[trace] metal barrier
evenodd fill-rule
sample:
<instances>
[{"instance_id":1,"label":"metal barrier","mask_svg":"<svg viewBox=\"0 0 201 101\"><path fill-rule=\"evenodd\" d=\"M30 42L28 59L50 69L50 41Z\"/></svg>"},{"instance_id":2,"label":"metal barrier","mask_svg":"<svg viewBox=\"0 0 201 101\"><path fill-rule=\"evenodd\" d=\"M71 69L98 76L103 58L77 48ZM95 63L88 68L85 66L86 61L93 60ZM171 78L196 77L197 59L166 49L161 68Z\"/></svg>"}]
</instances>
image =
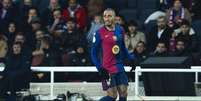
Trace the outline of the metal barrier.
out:
<instances>
[{"instance_id":1,"label":"metal barrier","mask_svg":"<svg viewBox=\"0 0 201 101\"><path fill-rule=\"evenodd\" d=\"M54 99L53 93L54 91L53 92L54 77L54 72L97 72L97 69L93 66L89 66L83 67L85 66L81 67L72 66L70 67L32 67L30 68L34 71L45 72L50 72L51 79L50 80L50 98L53 99ZM131 67L125 67L125 71L130 71Z\"/></svg>"},{"instance_id":2,"label":"metal barrier","mask_svg":"<svg viewBox=\"0 0 201 101\"><path fill-rule=\"evenodd\" d=\"M85 66L81 67L71 66L69 67L31 67L32 72L33 71L40 72L50 72L51 79L50 80L50 99L54 99L55 97L53 95L54 90L53 92L54 76L54 72L97 72L97 69L93 66ZM190 73L194 72L195 74L195 82L198 83L198 73L201 72L201 66L191 66L191 69L143 69L139 66L137 66L135 70L135 96L139 96L139 74L143 72L189 72ZM130 71L131 67L126 66L125 69L126 72ZM4 70L3 66L1 69L0 67L0 71L3 71Z\"/></svg>"}]
</instances>

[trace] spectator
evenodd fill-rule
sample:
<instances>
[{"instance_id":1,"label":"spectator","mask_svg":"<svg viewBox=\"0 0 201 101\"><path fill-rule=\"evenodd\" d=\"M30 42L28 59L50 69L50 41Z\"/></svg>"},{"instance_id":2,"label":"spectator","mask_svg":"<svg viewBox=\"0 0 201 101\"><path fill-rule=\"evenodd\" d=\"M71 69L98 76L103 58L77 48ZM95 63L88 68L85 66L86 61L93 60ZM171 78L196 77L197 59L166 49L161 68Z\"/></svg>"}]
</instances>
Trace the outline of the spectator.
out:
<instances>
[{"instance_id":1,"label":"spectator","mask_svg":"<svg viewBox=\"0 0 201 101\"><path fill-rule=\"evenodd\" d=\"M78 46L75 54L70 54L69 58L70 57L69 61L70 59L69 64L69 65L74 66L85 66L90 65L88 54L89 53L85 50L84 46Z\"/></svg>"},{"instance_id":2,"label":"spectator","mask_svg":"<svg viewBox=\"0 0 201 101\"><path fill-rule=\"evenodd\" d=\"M174 2L175 0L160 0L160 8L165 11L167 9L171 8L173 4L174 5ZM184 8L187 8L188 10L191 10L192 9L192 6L193 4L192 4L194 0L180 0L184 7ZM197 0L196 1L197 1ZM198 1L199 1L199 0Z\"/></svg>"},{"instance_id":3,"label":"spectator","mask_svg":"<svg viewBox=\"0 0 201 101\"><path fill-rule=\"evenodd\" d=\"M19 25L21 31L28 32L32 29L31 26L32 28L31 24L32 20L36 18L39 18L38 11L36 8L33 7L29 9L27 15L25 15L25 18L22 18L22 21L18 21Z\"/></svg>"},{"instance_id":4,"label":"spectator","mask_svg":"<svg viewBox=\"0 0 201 101\"><path fill-rule=\"evenodd\" d=\"M54 51L56 50L52 49L51 42L50 38L46 36L45 36L42 38L43 35L41 34L44 32L40 31L36 31L38 32L36 33L38 38L38 41L41 40L40 48L39 46L38 49L35 50L32 54L33 56L32 65L37 66L61 66L61 57L59 51ZM32 81L49 81L49 74L47 73L41 72L37 72L39 73L34 73L34 80Z\"/></svg>"},{"instance_id":5,"label":"spectator","mask_svg":"<svg viewBox=\"0 0 201 101\"><path fill-rule=\"evenodd\" d=\"M64 22L62 18L61 11L58 9L57 9L53 11L53 15L54 19L48 27L49 32L52 34L56 32L59 34L63 33L62 32L62 29Z\"/></svg>"},{"instance_id":6,"label":"spectator","mask_svg":"<svg viewBox=\"0 0 201 101\"><path fill-rule=\"evenodd\" d=\"M148 52L151 52L155 50L155 46L157 46L158 42L163 41L168 47L169 45L169 41L171 37L171 35L173 32L169 27L168 29L167 24L166 21L167 23L165 16L160 16L157 20L157 26L154 26L149 33L148 32L146 39L147 37L147 46Z\"/></svg>"},{"instance_id":7,"label":"spectator","mask_svg":"<svg viewBox=\"0 0 201 101\"><path fill-rule=\"evenodd\" d=\"M157 56L161 57L168 56L168 53L166 44L163 42L158 42L157 46L156 47L154 52L150 54L152 55L150 56Z\"/></svg>"},{"instance_id":8,"label":"spectator","mask_svg":"<svg viewBox=\"0 0 201 101\"><path fill-rule=\"evenodd\" d=\"M65 31L62 36L62 44L64 51L68 53L68 54L72 54L76 52L77 48L78 45L81 44L86 44L82 42L82 41L84 37L77 28L76 25L75 20L73 19L71 19L67 21L65 26L64 27L66 28Z\"/></svg>"},{"instance_id":9,"label":"spectator","mask_svg":"<svg viewBox=\"0 0 201 101\"><path fill-rule=\"evenodd\" d=\"M136 58L134 60L134 64L136 65L140 65L140 63L144 61L148 56L148 55L146 51L145 43L143 41L139 41L137 44L135 49L134 52Z\"/></svg>"},{"instance_id":10,"label":"spectator","mask_svg":"<svg viewBox=\"0 0 201 101\"><path fill-rule=\"evenodd\" d=\"M27 16L30 9L32 9L33 6L32 1L33 0L21 0L23 1L19 8L19 16L18 21L23 21L25 19L27 19ZM21 22L17 22L19 23ZM33 12L33 11L32 10L32 12Z\"/></svg>"},{"instance_id":11,"label":"spectator","mask_svg":"<svg viewBox=\"0 0 201 101\"><path fill-rule=\"evenodd\" d=\"M37 30L39 31L36 31L35 35L36 41L35 48L33 52L32 53L33 58L32 61L32 65L35 66L36 66L41 63L41 62L43 58L43 53L42 44L42 40L44 37L44 32L41 30Z\"/></svg>"},{"instance_id":12,"label":"spectator","mask_svg":"<svg viewBox=\"0 0 201 101\"><path fill-rule=\"evenodd\" d=\"M76 27L82 31L84 31L85 28L87 24L87 15L86 11L82 6L77 3L77 0L69 0L68 3L68 7L65 8L62 13L63 17L65 20L66 21L67 21L71 18L74 18L76 21Z\"/></svg>"},{"instance_id":13,"label":"spectator","mask_svg":"<svg viewBox=\"0 0 201 101\"><path fill-rule=\"evenodd\" d=\"M88 4L87 5L88 12L88 16L90 20L94 18L94 16L98 15L99 13L100 15L103 10L104 6L104 0L89 0Z\"/></svg>"},{"instance_id":14,"label":"spectator","mask_svg":"<svg viewBox=\"0 0 201 101\"><path fill-rule=\"evenodd\" d=\"M135 51L134 49L135 58L133 62L131 63L133 64L129 64L129 63L127 64L132 66L132 69L129 71L134 71L135 70L135 66L139 66L141 62L143 62L148 56L146 49L146 47L144 46L146 46L144 42L143 41L139 41L136 46ZM130 81L134 81L135 80L134 76L135 78L135 74L134 74L132 72L128 73L129 77L128 75Z\"/></svg>"},{"instance_id":15,"label":"spectator","mask_svg":"<svg viewBox=\"0 0 201 101\"><path fill-rule=\"evenodd\" d=\"M30 8L28 12L27 24L28 23L29 25L34 17L39 17L38 12L36 8Z\"/></svg>"},{"instance_id":16,"label":"spectator","mask_svg":"<svg viewBox=\"0 0 201 101\"><path fill-rule=\"evenodd\" d=\"M167 14L168 19L168 23L173 23L175 27L179 26L183 19L185 19L189 21L191 24L191 20L192 21L190 12L185 8L182 6L182 4L181 0L175 0L173 4L173 7L172 7L168 10L166 14Z\"/></svg>"},{"instance_id":17,"label":"spectator","mask_svg":"<svg viewBox=\"0 0 201 101\"><path fill-rule=\"evenodd\" d=\"M7 44L6 37L5 36L1 34L0 37L0 63L3 63L4 65L6 56L8 49L8 45Z\"/></svg>"},{"instance_id":18,"label":"spectator","mask_svg":"<svg viewBox=\"0 0 201 101\"><path fill-rule=\"evenodd\" d=\"M9 97L5 100L10 101L16 101L16 91L19 91L25 88L28 88L30 80L30 72L31 74L30 66L30 62L22 52L22 48L21 43L18 42L13 44L11 53L8 54L8 59L7 57L5 69L1 75L0 76L1 91L0 94L4 94L8 91L10 91L11 95L10 93Z\"/></svg>"},{"instance_id":19,"label":"spectator","mask_svg":"<svg viewBox=\"0 0 201 101\"><path fill-rule=\"evenodd\" d=\"M53 48L52 50L51 43L49 37L45 36L46 37L42 37L44 35L42 31L38 30L36 34L37 34L37 37L41 37L38 40L39 41L41 41L37 47L35 51L32 52L33 58L32 65L41 66L59 66L61 61L60 55L55 53L59 53L56 51L55 52ZM34 59L35 57L35 61ZM42 35L39 35L40 34ZM34 62L36 63L33 63Z\"/></svg>"},{"instance_id":20,"label":"spectator","mask_svg":"<svg viewBox=\"0 0 201 101\"><path fill-rule=\"evenodd\" d=\"M170 52L170 55L173 56L189 56L190 54L191 53L187 51L186 45L184 40L180 39L179 38L176 42L176 51L174 52Z\"/></svg>"},{"instance_id":21,"label":"spectator","mask_svg":"<svg viewBox=\"0 0 201 101\"><path fill-rule=\"evenodd\" d=\"M42 30L43 28L42 27L40 18L36 17L33 17L30 23L30 30L25 31L24 34L24 35L28 41L25 43L33 50L35 47L36 42L35 35L36 31L38 30Z\"/></svg>"},{"instance_id":22,"label":"spectator","mask_svg":"<svg viewBox=\"0 0 201 101\"><path fill-rule=\"evenodd\" d=\"M125 28L126 24L125 26L125 20L123 16L121 15L116 15L115 18L115 23L120 25Z\"/></svg>"},{"instance_id":23,"label":"spectator","mask_svg":"<svg viewBox=\"0 0 201 101\"><path fill-rule=\"evenodd\" d=\"M8 31L4 34L7 38L8 47L12 47L12 44L14 40L14 38L16 34L18 29L17 28L16 23L12 22L10 22L7 29Z\"/></svg>"},{"instance_id":24,"label":"spectator","mask_svg":"<svg viewBox=\"0 0 201 101\"><path fill-rule=\"evenodd\" d=\"M183 20L180 27L181 31L181 33L179 33L176 37L176 39L183 39L186 44L186 48L187 48L189 52L198 52L199 51L198 48L199 50L198 45L199 47L198 42L197 36L194 32L193 34L191 33L190 32L190 27L191 29L190 25L191 26L189 22L187 20Z\"/></svg>"},{"instance_id":25,"label":"spectator","mask_svg":"<svg viewBox=\"0 0 201 101\"><path fill-rule=\"evenodd\" d=\"M57 9L53 11L54 19L54 20L51 25L50 25L48 29L52 37L53 42L51 44L53 50L54 48L54 52L55 51L61 52L62 50L62 35L64 32L64 31L63 27L65 23L62 18L61 11L58 9Z\"/></svg>"},{"instance_id":26,"label":"spectator","mask_svg":"<svg viewBox=\"0 0 201 101\"><path fill-rule=\"evenodd\" d=\"M82 50L85 52L87 51L85 51L86 45L86 40L85 38L76 27L75 21L72 19L71 19L68 21L67 22L65 27L67 28L65 32L63 33L62 38L62 44L64 52L70 56L72 56L73 58L74 54L80 53L77 51Z\"/></svg>"},{"instance_id":27,"label":"spectator","mask_svg":"<svg viewBox=\"0 0 201 101\"><path fill-rule=\"evenodd\" d=\"M43 29L41 23L41 21L39 17L32 17L30 24L31 26L32 32L36 32L38 30Z\"/></svg>"},{"instance_id":28,"label":"spectator","mask_svg":"<svg viewBox=\"0 0 201 101\"><path fill-rule=\"evenodd\" d=\"M174 0L160 0L160 10L165 11L170 8Z\"/></svg>"},{"instance_id":29,"label":"spectator","mask_svg":"<svg viewBox=\"0 0 201 101\"><path fill-rule=\"evenodd\" d=\"M59 9L60 11L61 8L59 4L58 0L50 0L49 7L48 7L43 11L42 12L41 16L42 14L41 19L42 17L42 24L45 26L49 25L53 22L54 18L53 13L54 11Z\"/></svg>"},{"instance_id":30,"label":"spectator","mask_svg":"<svg viewBox=\"0 0 201 101\"><path fill-rule=\"evenodd\" d=\"M103 26L103 24L102 17L99 15L95 15L93 21L91 22L91 26L86 36L87 42L88 40L89 48L90 48L92 44L93 38L94 37L96 32L99 28Z\"/></svg>"},{"instance_id":31,"label":"spectator","mask_svg":"<svg viewBox=\"0 0 201 101\"><path fill-rule=\"evenodd\" d=\"M12 0L2 0L2 8L0 10L0 28L4 33L6 28L10 22L15 20L16 17L15 17L17 13L15 10L15 7L13 5Z\"/></svg>"},{"instance_id":32,"label":"spectator","mask_svg":"<svg viewBox=\"0 0 201 101\"><path fill-rule=\"evenodd\" d=\"M130 53L133 53L137 45L137 43L141 41L145 43L146 38L145 40L145 34L142 32L138 31L138 26L136 22L132 21L131 20L128 24L128 28L127 26L128 31L125 36L125 43L126 47Z\"/></svg>"},{"instance_id":33,"label":"spectator","mask_svg":"<svg viewBox=\"0 0 201 101\"><path fill-rule=\"evenodd\" d=\"M26 38L22 32L18 32L15 37L14 40L13 44L14 43L17 42L21 43L21 45L22 49L21 49L23 56L25 56L28 61L31 61L31 58L32 54L31 56L32 51L32 47L31 49L30 46L26 43L30 40L26 40Z\"/></svg>"}]
</instances>

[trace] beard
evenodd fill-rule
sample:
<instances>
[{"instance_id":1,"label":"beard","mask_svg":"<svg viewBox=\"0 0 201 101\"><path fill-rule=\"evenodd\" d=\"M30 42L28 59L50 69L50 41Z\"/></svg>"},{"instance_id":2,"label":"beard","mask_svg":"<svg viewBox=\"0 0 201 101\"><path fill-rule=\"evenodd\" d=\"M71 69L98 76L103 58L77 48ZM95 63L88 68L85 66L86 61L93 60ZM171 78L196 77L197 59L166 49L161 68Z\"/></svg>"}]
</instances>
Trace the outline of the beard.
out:
<instances>
[{"instance_id":1,"label":"beard","mask_svg":"<svg viewBox=\"0 0 201 101\"><path fill-rule=\"evenodd\" d=\"M165 29L165 25L160 25L159 28L161 29Z\"/></svg>"}]
</instances>

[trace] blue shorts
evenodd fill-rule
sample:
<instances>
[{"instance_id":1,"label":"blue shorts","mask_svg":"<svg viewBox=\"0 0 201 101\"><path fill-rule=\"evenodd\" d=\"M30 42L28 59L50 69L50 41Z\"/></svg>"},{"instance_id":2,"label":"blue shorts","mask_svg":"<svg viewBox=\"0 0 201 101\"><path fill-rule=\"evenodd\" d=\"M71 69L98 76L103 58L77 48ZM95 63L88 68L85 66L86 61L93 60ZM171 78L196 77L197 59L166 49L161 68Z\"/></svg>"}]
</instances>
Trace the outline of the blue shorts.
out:
<instances>
[{"instance_id":1,"label":"blue shorts","mask_svg":"<svg viewBox=\"0 0 201 101\"><path fill-rule=\"evenodd\" d=\"M110 77L110 82L109 86L110 88L113 87L121 85L128 85L128 78L125 72L118 72L120 73L112 74Z\"/></svg>"}]
</instances>

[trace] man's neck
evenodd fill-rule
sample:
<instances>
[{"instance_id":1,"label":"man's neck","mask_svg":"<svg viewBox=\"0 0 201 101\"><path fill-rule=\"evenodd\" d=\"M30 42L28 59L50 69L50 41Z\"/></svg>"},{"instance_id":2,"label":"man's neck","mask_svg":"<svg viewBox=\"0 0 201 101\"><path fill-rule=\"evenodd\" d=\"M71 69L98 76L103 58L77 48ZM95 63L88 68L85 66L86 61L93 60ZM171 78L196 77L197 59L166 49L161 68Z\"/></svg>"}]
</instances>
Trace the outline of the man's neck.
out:
<instances>
[{"instance_id":1,"label":"man's neck","mask_svg":"<svg viewBox=\"0 0 201 101\"><path fill-rule=\"evenodd\" d=\"M165 29L165 26L164 28L158 27L158 31L161 31Z\"/></svg>"},{"instance_id":2,"label":"man's neck","mask_svg":"<svg viewBox=\"0 0 201 101\"><path fill-rule=\"evenodd\" d=\"M115 29L115 25L111 25L109 26L105 26L108 31L114 31Z\"/></svg>"}]
</instances>

